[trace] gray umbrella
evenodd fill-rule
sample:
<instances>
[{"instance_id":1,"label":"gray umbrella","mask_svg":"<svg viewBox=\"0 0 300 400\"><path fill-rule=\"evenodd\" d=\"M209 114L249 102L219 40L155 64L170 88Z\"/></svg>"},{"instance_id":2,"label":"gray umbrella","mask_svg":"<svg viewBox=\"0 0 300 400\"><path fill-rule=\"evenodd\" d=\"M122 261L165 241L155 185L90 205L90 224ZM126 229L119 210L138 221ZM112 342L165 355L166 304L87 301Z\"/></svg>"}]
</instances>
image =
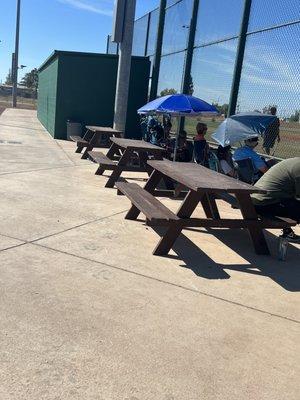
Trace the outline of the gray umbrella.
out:
<instances>
[{"instance_id":1,"label":"gray umbrella","mask_svg":"<svg viewBox=\"0 0 300 400\"><path fill-rule=\"evenodd\" d=\"M228 118L218 127L216 131L211 137L224 147L239 142L249 139L254 137L263 136L267 128L278 118L274 115L262 114L258 112L251 113L242 113L234 115Z\"/></svg>"}]
</instances>

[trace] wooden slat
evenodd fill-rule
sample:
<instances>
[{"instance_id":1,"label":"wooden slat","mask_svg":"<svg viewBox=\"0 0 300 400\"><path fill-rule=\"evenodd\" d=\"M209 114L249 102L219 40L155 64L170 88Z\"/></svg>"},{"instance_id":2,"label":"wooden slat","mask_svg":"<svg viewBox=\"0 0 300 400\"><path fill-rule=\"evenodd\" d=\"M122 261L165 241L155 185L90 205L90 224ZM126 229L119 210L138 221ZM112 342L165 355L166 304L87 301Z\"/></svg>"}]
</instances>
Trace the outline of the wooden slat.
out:
<instances>
[{"instance_id":1,"label":"wooden slat","mask_svg":"<svg viewBox=\"0 0 300 400\"><path fill-rule=\"evenodd\" d=\"M79 136L70 136L70 138L72 141L77 142L77 144L87 145L88 143L88 142Z\"/></svg>"},{"instance_id":2,"label":"wooden slat","mask_svg":"<svg viewBox=\"0 0 300 400\"><path fill-rule=\"evenodd\" d=\"M230 177L204 167L198 164L194 163L173 162L166 160L151 160L147 163L155 169L191 189L195 191L203 190L207 193L220 193L218 192L237 193L243 192L252 193L265 193L265 191Z\"/></svg>"},{"instance_id":3,"label":"wooden slat","mask_svg":"<svg viewBox=\"0 0 300 400\"><path fill-rule=\"evenodd\" d=\"M86 128L87 129L93 132L111 134L121 134L124 132L117 130L116 130L110 127L94 126L87 125Z\"/></svg>"},{"instance_id":4,"label":"wooden slat","mask_svg":"<svg viewBox=\"0 0 300 400\"><path fill-rule=\"evenodd\" d=\"M281 229L292 226L296 225L296 221L286 221L275 218L273 219L269 219L265 218L260 220L231 219L222 219L218 220L214 219L188 218L190 219L181 219L180 222L181 227L199 227L222 228L228 228L235 229L253 227L255 226L264 229Z\"/></svg>"},{"instance_id":5,"label":"wooden slat","mask_svg":"<svg viewBox=\"0 0 300 400\"><path fill-rule=\"evenodd\" d=\"M153 224L161 224L168 223L172 221L178 221L179 219L176 215L151 194L145 190L135 183L129 183L117 182L116 185L117 189L127 196L134 206L138 208L146 217L149 222Z\"/></svg>"},{"instance_id":6,"label":"wooden slat","mask_svg":"<svg viewBox=\"0 0 300 400\"><path fill-rule=\"evenodd\" d=\"M144 141L142 140L138 140L119 138L114 137L110 139L112 140L111 141L115 143L119 146L126 149L129 148L139 150L151 151L151 153L156 152L160 153L164 152L164 149L160 147Z\"/></svg>"},{"instance_id":7,"label":"wooden slat","mask_svg":"<svg viewBox=\"0 0 300 400\"><path fill-rule=\"evenodd\" d=\"M110 166L117 166L116 162L115 162L107 157L106 155L101 152L89 151L88 154L91 159L95 162L101 165Z\"/></svg>"}]
</instances>

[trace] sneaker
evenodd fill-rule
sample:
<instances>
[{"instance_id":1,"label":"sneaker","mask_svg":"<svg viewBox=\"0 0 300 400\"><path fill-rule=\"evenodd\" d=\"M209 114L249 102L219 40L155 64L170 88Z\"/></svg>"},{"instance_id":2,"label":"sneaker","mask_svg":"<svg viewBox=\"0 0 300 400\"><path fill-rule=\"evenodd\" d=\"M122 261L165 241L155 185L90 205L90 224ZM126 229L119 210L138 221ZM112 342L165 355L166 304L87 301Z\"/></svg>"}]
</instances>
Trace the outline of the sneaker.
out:
<instances>
[{"instance_id":1,"label":"sneaker","mask_svg":"<svg viewBox=\"0 0 300 400\"><path fill-rule=\"evenodd\" d=\"M285 239L289 242L294 243L300 243L300 236L294 233L294 231L290 228L286 228L285 230L284 228L282 235L279 236Z\"/></svg>"}]
</instances>

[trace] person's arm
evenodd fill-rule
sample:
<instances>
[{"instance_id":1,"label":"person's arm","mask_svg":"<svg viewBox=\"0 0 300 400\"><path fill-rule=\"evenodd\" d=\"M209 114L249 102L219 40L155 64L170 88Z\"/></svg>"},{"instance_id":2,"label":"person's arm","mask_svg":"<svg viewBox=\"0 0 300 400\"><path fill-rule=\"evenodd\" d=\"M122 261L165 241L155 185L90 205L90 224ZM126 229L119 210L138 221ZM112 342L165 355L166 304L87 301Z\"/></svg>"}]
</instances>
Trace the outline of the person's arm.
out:
<instances>
[{"instance_id":1,"label":"person's arm","mask_svg":"<svg viewBox=\"0 0 300 400\"><path fill-rule=\"evenodd\" d=\"M261 167L260 166L259 171L262 172L263 174L266 173L268 171L268 167L265 165Z\"/></svg>"},{"instance_id":2,"label":"person's arm","mask_svg":"<svg viewBox=\"0 0 300 400\"><path fill-rule=\"evenodd\" d=\"M278 144L281 140L280 133L280 121L278 117L277 120L277 138Z\"/></svg>"},{"instance_id":3,"label":"person's arm","mask_svg":"<svg viewBox=\"0 0 300 400\"><path fill-rule=\"evenodd\" d=\"M254 151L253 152L251 158L254 165L256 169L263 173L263 174L267 172L268 171L268 167L264 160Z\"/></svg>"}]
</instances>

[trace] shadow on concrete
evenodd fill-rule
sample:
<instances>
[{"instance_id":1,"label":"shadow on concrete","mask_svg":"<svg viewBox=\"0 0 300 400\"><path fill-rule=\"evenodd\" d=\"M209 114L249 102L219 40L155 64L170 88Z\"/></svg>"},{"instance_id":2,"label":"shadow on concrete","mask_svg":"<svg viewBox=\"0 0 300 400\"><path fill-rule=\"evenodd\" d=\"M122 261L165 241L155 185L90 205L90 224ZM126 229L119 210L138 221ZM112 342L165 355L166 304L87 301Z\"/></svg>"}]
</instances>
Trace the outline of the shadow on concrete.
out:
<instances>
[{"instance_id":1,"label":"shadow on concrete","mask_svg":"<svg viewBox=\"0 0 300 400\"><path fill-rule=\"evenodd\" d=\"M260 256L255 253L247 231L243 230L217 229L208 229L206 233L214 235L219 240L248 262L250 264L218 264L213 260L188 238L183 234L177 239L172 249L176 254L176 256L169 255L163 256L170 259L181 259L185 263L182 267L191 269L197 276L207 279L230 279L230 274L226 271L231 270L256 275L267 276L287 291L296 292L300 291L300 250L291 244L288 249L287 260L283 262L277 259L277 236L265 231L265 233L272 256ZM160 228L155 228L156 233L161 236L165 230Z\"/></svg>"}]
</instances>

